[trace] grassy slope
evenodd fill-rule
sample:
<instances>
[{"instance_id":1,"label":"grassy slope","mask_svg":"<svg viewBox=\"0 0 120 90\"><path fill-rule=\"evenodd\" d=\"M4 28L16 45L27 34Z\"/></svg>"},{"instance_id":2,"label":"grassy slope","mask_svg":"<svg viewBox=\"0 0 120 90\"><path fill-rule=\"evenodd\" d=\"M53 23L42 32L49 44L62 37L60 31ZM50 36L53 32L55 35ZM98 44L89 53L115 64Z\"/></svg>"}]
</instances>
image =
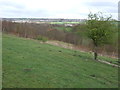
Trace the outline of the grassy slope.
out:
<instances>
[{"instance_id":1,"label":"grassy slope","mask_svg":"<svg viewBox=\"0 0 120 90\"><path fill-rule=\"evenodd\" d=\"M9 35L4 35L3 38L3 87L27 87L34 88L34 87L38 88L42 88L44 87L49 88L53 88L57 87L61 88L64 87L85 88L89 87L94 88L113 87L117 87L118 79L118 72L116 67L114 67L104 64L97 62L92 60L91 56L88 55L84 53L78 52L80 51L75 52L71 50L67 49L65 49L47 44L40 44L38 41L21 38ZM77 56L72 56L76 53ZM63 52L58 52L61 50ZM96 75L95 76L95 77L92 76Z\"/></svg>"}]
</instances>

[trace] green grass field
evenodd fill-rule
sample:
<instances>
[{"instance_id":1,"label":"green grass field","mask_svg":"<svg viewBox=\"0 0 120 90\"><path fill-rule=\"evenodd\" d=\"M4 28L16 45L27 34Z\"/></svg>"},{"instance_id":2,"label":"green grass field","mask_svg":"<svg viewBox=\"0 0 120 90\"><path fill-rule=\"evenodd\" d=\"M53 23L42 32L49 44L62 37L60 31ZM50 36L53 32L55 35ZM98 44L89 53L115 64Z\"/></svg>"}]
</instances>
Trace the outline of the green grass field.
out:
<instances>
[{"instance_id":1,"label":"green grass field","mask_svg":"<svg viewBox=\"0 0 120 90\"><path fill-rule=\"evenodd\" d=\"M118 86L118 69L109 65L94 61L92 55L87 53L83 53L79 51L75 51L47 44L44 43L40 43L40 42L36 40L32 40L4 34L3 37L3 47L2 51L3 57L3 88L117 88ZM109 60L109 58L106 59Z\"/></svg>"},{"instance_id":2,"label":"green grass field","mask_svg":"<svg viewBox=\"0 0 120 90\"><path fill-rule=\"evenodd\" d=\"M54 27L55 29L64 31L69 32L73 31L72 30L72 27L68 27L62 26L64 27L60 26L62 27Z\"/></svg>"}]
</instances>

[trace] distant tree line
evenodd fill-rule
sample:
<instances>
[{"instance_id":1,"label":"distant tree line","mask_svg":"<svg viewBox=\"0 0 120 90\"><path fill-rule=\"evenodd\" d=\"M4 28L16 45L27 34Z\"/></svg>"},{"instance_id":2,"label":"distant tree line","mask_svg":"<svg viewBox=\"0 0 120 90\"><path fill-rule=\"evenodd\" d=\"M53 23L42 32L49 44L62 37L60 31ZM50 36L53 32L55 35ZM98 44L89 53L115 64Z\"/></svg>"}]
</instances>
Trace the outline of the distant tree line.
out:
<instances>
[{"instance_id":1,"label":"distant tree line","mask_svg":"<svg viewBox=\"0 0 120 90\"><path fill-rule=\"evenodd\" d=\"M5 21L2 21L2 29L3 33L7 33L16 35L20 37L30 38L34 39L38 37L39 35L44 36L51 40L57 40L73 44L77 46L83 46L90 50L92 50L93 46L92 41L84 36L86 35L85 32L87 28L86 29L86 24L80 24L72 27L72 31L70 32L66 32L62 30L58 30L53 27L60 26L60 25L43 24L29 23L19 23L7 21L3 20ZM117 40L115 43L107 45L101 46L103 47L98 47L98 52L100 53L104 53L108 55L112 55L114 52L114 56L117 56L118 52L117 54L118 47L117 49Z\"/></svg>"},{"instance_id":2,"label":"distant tree line","mask_svg":"<svg viewBox=\"0 0 120 90\"><path fill-rule=\"evenodd\" d=\"M62 41L78 45L79 43L80 45L79 38L78 39L79 36L74 33L70 32L66 32L61 30L54 29L56 28L53 28L60 25L43 24L27 23L20 23L5 21L3 21L2 24L2 31L5 33L10 33L16 35L20 37L30 38L34 38L33 39L40 35L43 36L45 36L49 38L49 39Z\"/></svg>"}]
</instances>

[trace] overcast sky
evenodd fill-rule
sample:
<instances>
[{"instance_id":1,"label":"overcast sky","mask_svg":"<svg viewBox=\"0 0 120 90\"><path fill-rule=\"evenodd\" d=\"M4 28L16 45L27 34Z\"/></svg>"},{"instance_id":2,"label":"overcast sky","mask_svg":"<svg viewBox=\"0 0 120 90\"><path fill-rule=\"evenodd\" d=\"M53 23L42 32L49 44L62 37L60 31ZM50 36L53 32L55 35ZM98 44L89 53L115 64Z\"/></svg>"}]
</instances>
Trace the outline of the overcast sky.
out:
<instances>
[{"instance_id":1,"label":"overcast sky","mask_svg":"<svg viewBox=\"0 0 120 90\"><path fill-rule=\"evenodd\" d=\"M118 18L118 1L120 0L0 0L0 17L5 18L37 18L73 18L82 19L86 19L88 14L90 11L94 13L98 12L99 11L104 13L108 15L109 14L111 14L115 20L116 19Z\"/></svg>"}]
</instances>

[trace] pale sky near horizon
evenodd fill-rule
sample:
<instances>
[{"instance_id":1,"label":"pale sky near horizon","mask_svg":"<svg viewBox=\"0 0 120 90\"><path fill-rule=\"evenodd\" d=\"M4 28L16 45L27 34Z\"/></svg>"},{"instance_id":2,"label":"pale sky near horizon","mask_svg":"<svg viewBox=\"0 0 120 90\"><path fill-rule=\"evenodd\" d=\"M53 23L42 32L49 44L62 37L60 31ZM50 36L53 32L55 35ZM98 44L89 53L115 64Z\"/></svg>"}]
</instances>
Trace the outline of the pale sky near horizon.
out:
<instances>
[{"instance_id":1,"label":"pale sky near horizon","mask_svg":"<svg viewBox=\"0 0 120 90\"><path fill-rule=\"evenodd\" d=\"M3 18L63 18L80 19L86 19L88 14L89 14L91 10L92 13L100 12L98 11L102 12L107 15L110 14L112 15L114 19L118 19L118 1L120 0L0 0L0 17Z\"/></svg>"}]
</instances>

